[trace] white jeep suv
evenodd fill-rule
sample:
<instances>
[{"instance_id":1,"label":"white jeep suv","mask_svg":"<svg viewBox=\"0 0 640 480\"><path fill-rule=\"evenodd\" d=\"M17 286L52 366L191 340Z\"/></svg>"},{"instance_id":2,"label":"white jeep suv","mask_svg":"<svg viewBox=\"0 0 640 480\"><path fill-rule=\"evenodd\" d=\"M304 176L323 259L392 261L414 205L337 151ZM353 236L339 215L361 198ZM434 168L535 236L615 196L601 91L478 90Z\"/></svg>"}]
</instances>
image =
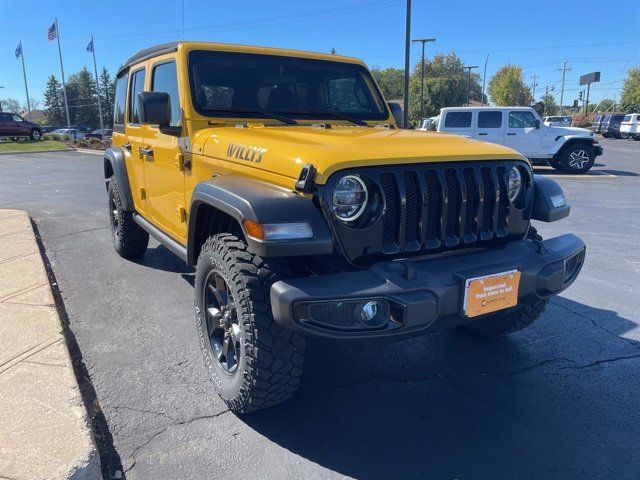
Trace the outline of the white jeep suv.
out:
<instances>
[{"instance_id":1,"label":"white jeep suv","mask_svg":"<svg viewBox=\"0 0 640 480\"><path fill-rule=\"evenodd\" d=\"M594 138L593 132L582 128L547 126L543 123L535 110L529 107L457 107L441 109L437 131L457 134L492 143L497 143L510 147L528 157L533 164L548 164L556 169L573 173L585 173L593 166L596 157L602 154L602 148Z\"/></svg>"}]
</instances>

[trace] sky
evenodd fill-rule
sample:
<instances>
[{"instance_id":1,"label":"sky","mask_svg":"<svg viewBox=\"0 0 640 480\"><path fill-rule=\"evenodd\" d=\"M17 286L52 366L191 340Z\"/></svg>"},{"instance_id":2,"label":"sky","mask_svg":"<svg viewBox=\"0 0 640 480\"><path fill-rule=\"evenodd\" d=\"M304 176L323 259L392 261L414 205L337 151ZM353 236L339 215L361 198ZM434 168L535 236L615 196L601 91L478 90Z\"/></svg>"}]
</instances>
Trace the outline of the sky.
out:
<instances>
[{"instance_id":1,"label":"sky","mask_svg":"<svg viewBox=\"0 0 640 480\"><path fill-rule=\"evenodd\" d=\"M56 41L48 41L46 33L54 18L58 18L65 73L66 77L86 66L93 72L93 60L86 48L90 35L94 35L98 69L105 67L113 74L123 61L140 49L164 42L183 39L246 44L328 52L333 48L340 54L359 57L371 67L404 67L405 12L406 0L255 1L184 0L184 32L182 0L137 1L113 0L98 2L0 0L0 88L0 98L14 98L26 104L21 64L14 56L16 45L22 38L30 97L42 103L47 77L53 73L60 79L60 67ZM438 53L456 52L466 65L478 65L476 72L482 75L487 55L487 81L501 66L510 63L522 66L527 84L537 83L535 95L538 100L548 85L559 101L563 61L567 61L564 104L578 98L579 75L601 70L601 83L592 85L590 101L619 97L628 68L640 64L640 0L625 0L609 10L601 0L538 0L534 2L517 0L453 1L413 0L411 38L437 38L435 43L427 44L426 58ZM412 64L420 59L420 47L416 43L411 50Z\"/></svg>"}]
</instances>

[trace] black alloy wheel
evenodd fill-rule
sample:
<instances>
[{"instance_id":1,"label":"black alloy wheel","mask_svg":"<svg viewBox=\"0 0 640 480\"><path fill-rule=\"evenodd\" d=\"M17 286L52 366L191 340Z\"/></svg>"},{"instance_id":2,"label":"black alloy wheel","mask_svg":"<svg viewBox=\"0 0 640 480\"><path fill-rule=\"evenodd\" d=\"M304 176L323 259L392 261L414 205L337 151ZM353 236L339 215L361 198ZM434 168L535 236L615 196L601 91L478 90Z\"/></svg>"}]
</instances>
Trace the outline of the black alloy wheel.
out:
<instances>
[{"instance_id":1,"label":"black alloy wheel","mask_svg":"<svg viewBox=\"0 0 640 480\"><path fill-rule=\"evenodd\" d=\"M203 296L205 300L206 327L213 358L216 358L225 373L232 376L236 372L242 353L242 329L239 322L237 308L231 291L226 281L218 271L212 270L205 282Z\"/></svg>"}]
</instances>

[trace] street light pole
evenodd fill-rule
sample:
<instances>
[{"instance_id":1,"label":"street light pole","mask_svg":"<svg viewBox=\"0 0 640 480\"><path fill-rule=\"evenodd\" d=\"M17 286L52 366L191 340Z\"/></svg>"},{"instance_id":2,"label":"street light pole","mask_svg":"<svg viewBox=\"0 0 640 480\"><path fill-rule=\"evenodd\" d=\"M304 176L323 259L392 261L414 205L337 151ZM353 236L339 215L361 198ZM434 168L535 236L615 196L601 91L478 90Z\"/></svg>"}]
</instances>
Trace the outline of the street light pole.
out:
<instances>
[{"instance_id":1,"label":"street light pole","mask_svg":"<svg viewBox=\"0 0 640 480\"><path fill-rule=\"evenodd\" d=\"M408 118L409 102L409 80L410 58L410 41L411 19L411 0L407 0L406 5L406 25L405 48L405 61L404 84L403 114L403 128L408 128L409 126Z\"/></svg>"},{"instance_id":2,"label":"street light pole","mask_svg":"<svg viewBox=\"0 0 640 480\"><path fill-rule=\"evenodd\" d=\"M470 94L471 74L471 69L474 69L479 67L477 66L464 66L461 68L469 70L468 71L468 80L467 99L467 106L469 106L470 102Z\"/></svg>"},{"instance_id":3,"label":"street light pole","mask_svg":"<svg viewBox=\"0 0 640 480\"><path fill-rule=\"evenodd\" d=\"M425 60L425 42L434 42L437 40L434 38L427 38L425 39L415 39L411 41L414 43L422 42L421 68L421 79L420 102L420 123L423 119L423 109L424 87L424 82Z\"/></svg>"},{"instance_id":4,"label":"street light pole","mask_svg":"<svg viewBox=\"0 0 640 480\"><path fill-rule=\"evenodd\" d=\"M487 54L487 55L484 66L483 81L482 93L482 97L481 102L482 102L482 106L484 106L485 90L486 78L486 73L489 56L489 54Z\"/></svg>"}]
</instances>

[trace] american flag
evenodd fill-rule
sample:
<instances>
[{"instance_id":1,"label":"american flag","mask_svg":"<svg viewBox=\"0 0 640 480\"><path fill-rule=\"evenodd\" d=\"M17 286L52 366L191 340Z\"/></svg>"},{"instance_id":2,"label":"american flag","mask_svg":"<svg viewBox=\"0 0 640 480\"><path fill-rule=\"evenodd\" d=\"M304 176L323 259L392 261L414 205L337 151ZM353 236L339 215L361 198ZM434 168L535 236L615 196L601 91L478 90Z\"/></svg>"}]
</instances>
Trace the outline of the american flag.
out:
<instances>
[{"instance_id":1,"label":"american flag","mask_svg":"<svg viewBox=\"0 0 640 480\"><path fill-rule=\"evenodd\" d=\"M54 22L49 28L47 32L47 36L49 41L53 40L57 38L57 33L56 22Z\"/></svg>"}]
</instances>

